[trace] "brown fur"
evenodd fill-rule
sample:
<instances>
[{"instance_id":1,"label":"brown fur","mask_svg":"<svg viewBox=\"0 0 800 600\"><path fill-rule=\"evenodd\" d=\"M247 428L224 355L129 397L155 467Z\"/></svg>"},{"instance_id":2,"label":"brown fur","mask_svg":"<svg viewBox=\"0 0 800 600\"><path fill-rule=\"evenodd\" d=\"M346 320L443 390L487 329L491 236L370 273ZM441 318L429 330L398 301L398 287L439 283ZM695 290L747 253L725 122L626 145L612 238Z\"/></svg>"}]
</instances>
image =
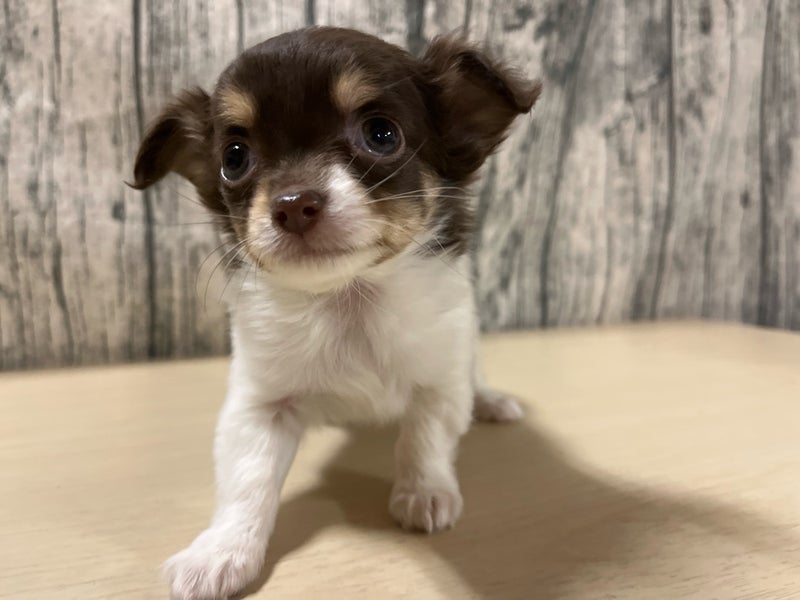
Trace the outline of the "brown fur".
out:
<instances>
[{"instance_id":1,"label":"brown fur","mask_svg":"<svg viewBox=\"0 0 800 600\"><path fill-rule=\"evenodd\" d=\"M385 250L382 259L387 259L401 251L408 245L409 239L416 240L423 234L429 224L436 203L435 196L428 191L436 186L436 178L423 166L420 175L419 189L424 190L410 200L395 201L378 198L370 204L370 209L378 216L386 220L388 224L384 229L381 242ZM431 250L435 251L438 247L434 246Z\"/></svg>"},{"instance_id":2,"label":"brown fur","mask_svg":"<svg viewBox=\"0 0 800 600\"><path fill-rule=\"evenodd\" d=\"M240 218L265 218L270 197L295 189L319 189L321 177L330 164L347 165L353 177L370 189L370 212L385 221L381 241L386 257L403 250L420 232L435 231L438 241L428 251L465 253L471 229L471 209L467 198L454 198L505 136L514 117L531 109L541 90L541 84L523 79L459 37L435 38L420 60L377 38L350 29L309 28L277 36L244 52L222 73L216 90L210 97L199 89L184 93L158 117L145 136L136 159L134 188L147 188L172 170L193 182L203 202L240 241L243 235ZM386 115L401 127L404 146L395 156L379 156L367 152L358 140L363 119L372 114ZM224 148L237 139L249 145L254 166L241 181L222 182L219 175ZM429 191L437 185L451 188L439 194Z\"/></svg>"}]
</instances>

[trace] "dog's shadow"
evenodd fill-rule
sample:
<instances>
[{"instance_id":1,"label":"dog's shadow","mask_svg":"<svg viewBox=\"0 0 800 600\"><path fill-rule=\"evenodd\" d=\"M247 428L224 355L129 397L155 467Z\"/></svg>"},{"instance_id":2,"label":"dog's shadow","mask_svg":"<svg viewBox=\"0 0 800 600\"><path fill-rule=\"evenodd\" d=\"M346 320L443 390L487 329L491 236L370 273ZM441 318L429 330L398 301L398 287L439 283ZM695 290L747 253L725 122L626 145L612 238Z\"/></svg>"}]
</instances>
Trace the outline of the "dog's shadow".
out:
<instances>
[{"instance_id":1,"label":"dog's shadow","mask_svg":"<svg viewBox=\"0 0 800 600\"><path fill-rule=\"evenodd\" d=\"M704 578L706 586L724 575L726 555L759 556L773 564L788 563L788 549L800 542L777 525L731 505L695 498L675 497L619 481L580 466L528 422L509 425L475 425L462 442L459 463L459 475L465 500L465 513L451 532L416 538L440 556L477 596L503 598L515 597L562 598L575 595L597 597L598 582L613 580L617 590L635 590L635 597L654 597L661 585ZM376 530L396 528L386 511L391 484L393 432L382 430L353 430L347 442L325 467L321 486L283 502L268 550L266 565L259 579L244 594L254 593L268 582L277 564L324 528L336 524ZM441 581L442 593L447 596L447 583ZM339 506L331 511L330 502Z\"/></svg>"}]
</instances>

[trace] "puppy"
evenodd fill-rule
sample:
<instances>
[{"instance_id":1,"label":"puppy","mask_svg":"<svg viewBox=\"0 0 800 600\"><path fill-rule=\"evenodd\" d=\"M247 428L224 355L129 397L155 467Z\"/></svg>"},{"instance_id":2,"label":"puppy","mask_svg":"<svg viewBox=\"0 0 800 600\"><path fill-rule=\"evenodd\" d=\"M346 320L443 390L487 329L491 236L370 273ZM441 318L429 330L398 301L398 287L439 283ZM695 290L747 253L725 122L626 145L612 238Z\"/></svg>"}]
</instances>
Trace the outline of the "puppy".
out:
<instances>
[{"instance_id":1,"label":"puppy","mask_svg":"<svg viewBox=\"0 0 800 600\"><path fill-rule=\"evenodd\" d=\"M259 575L278 508L280 491L304 430L313 425L400 422L395 478L388 511L403 528L432 532L451 527L463 510L454 465L457 446L471 419L502 421L516 419L523 413L515 400L490 392L480 374L476 357L477 329L468 255L473 216L465 187L503 138L516 115L529 112L540 92L540 84L522 78L456 36L436 38L419 59L370 35L339 28L309 28L277 36L242 53L221 76L212 96L198 89L185 92L157 118L144 137L136 159L133 187L143 190L173 171L189 180L212 215L227 246L227 264L235 283L228 287L233 353L227 397L219 418L215 439L216 509L209 527L188 547L168 560L164 569L175 599L224 598L240 590Z\"/></svg>"}]
</instances>

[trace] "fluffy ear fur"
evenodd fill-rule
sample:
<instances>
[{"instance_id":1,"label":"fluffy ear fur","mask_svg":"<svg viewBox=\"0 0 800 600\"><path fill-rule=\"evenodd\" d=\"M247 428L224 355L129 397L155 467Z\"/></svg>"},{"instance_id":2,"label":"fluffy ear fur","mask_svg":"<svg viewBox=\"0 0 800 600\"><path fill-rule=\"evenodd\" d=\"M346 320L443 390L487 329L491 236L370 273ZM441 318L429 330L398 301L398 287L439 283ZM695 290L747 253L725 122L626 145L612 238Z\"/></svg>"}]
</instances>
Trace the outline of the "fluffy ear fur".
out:
<instances>
[{"instance_id":1,"label":"fluffy ear fur","mask_svg":"<svg viewBox=\"0 0 800 600\"><path fill-rule=\"evenodd\" d=\"M210 97L200 88L183 91L150 125L140 145L135 163L133 187L137 189L147 188L161 179L171 171L176 172L199 187L203 184L208 165L211 133L209 112L210 108Z\"/></svg>"},{"instance_id":2,"label":"fluffy ear fur","mask_svg":"<svg viewBox=\"0 0 800 600\"><path fill-rule=\"evenodd\" d=\"M436 97L436 117L448 151L447 163L448 175L455 180L467 178L478 169L485 160L504 139L511 124L517 115L530 111L541 92L543 86L539 80L527 80L489 57L485 52L470 44L460 34L434 38L421 60Z\"/></svg>"},{"instance_id":3,"label":"fluffy ear fur","mask_svg":"<svg viewBox=\"0 0 800 600\"><path fill-rule=\"evenodd\" d=\"M210 114L211 101L209 95L200 88L183 91L150 125L139 147L134 168L134 181L128 184L133 188L142 190L156 183L170 172L175 172L194 184L202 200L208 208L217 213L225 213L225 208L217 187L218 169L214 162L212 150L213 129Z\"/></svg>"}]
</instances>

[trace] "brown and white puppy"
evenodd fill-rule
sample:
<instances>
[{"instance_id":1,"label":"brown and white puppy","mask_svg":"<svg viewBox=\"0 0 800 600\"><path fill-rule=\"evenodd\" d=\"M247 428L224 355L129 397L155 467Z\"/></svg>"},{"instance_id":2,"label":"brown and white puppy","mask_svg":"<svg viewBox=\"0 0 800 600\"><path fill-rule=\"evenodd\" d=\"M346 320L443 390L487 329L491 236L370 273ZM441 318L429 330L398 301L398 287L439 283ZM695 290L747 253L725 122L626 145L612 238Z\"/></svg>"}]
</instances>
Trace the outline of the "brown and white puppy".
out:
<instances>
[{"instance_id":1,"label":"brown and white puppy","mask_svg":"<svg viewBox=\"0 0 800 600\"><path fill-rule=\"evenodd\" d=\"M217 507L209 528L165 564L173 598L222 598L240 590L259 574L276 515L280 490L304 430L314 424L400 421L396 451L396 477L388 510L403 527L431 532L452 526L463 509L454 467L457 445L473 414L485 420L511 420L522 414L516 401L491 392L482 381L476 359L476 320L468 259L472 211L465 188L489 154L500 144L515 116L529 111L540 93L540 83L524 80L457 36L436 38L420 59L374 37L344 28L310 28L277 36L244 52L224 71L211 97L200 89L185 92L157 118L143 140L136 161L134 186L143 190L173 170L192 182L226 239L231 275L238 278L230 304L233 353L228 394L219 419L215 443Z\"/></svg>"}]
</instances>

